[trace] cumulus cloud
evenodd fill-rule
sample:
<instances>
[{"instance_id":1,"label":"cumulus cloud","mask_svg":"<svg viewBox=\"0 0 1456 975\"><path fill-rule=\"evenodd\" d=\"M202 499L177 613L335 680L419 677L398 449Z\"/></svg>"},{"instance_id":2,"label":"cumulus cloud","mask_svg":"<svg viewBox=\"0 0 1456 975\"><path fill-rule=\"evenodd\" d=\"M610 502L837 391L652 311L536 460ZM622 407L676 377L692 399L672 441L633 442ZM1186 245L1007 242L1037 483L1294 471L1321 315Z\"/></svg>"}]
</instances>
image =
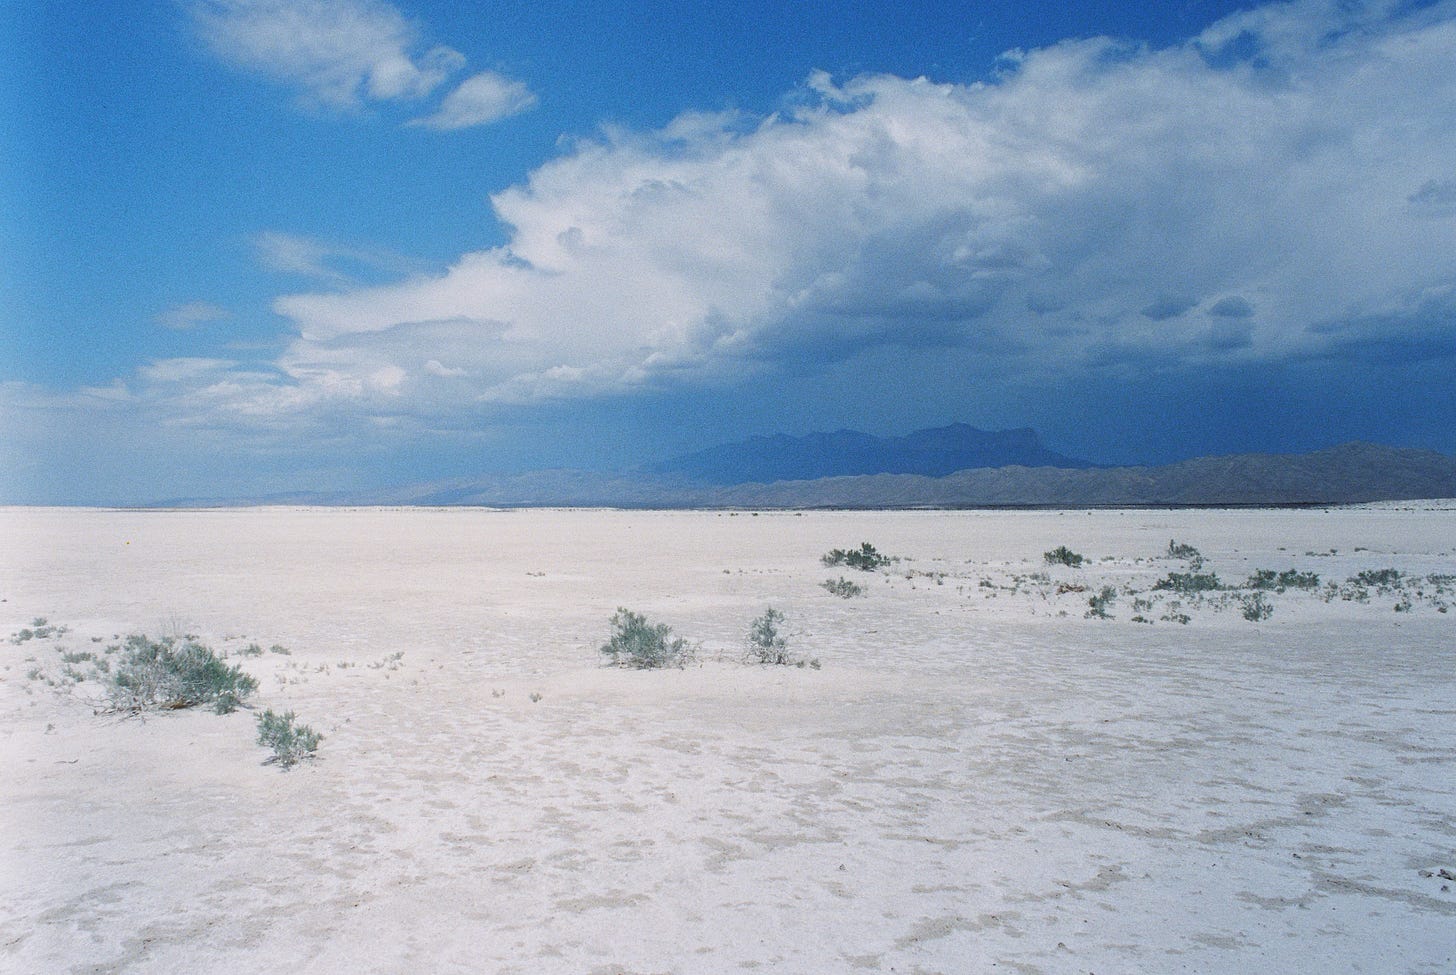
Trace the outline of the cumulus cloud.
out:
<instances>
[{"instance_id":1,"label":"cumulus cloud","mask_svg":"<svg viewBox=\"0 0 1456 975\"><path fill-rule=\"evenodd\" d=\"M818 73L772 117L689 113L657 132L612 131L574 146L492 200L509 243L462 256L445 272L378 286L281 296L274 306L297 330L272 379L237 391L277 410L333 408L468 421L484 405L618 394L675 385L734 383L751 374L847 361L872 349L946 349L1001 381L1087 376L1100 370L1190 369L1319 357L1347 339L1331 322L1358 321L1363 341L1375 330L1418 334L1429 320L1430 294L1456 284L1456 223L1440 213L1456 148L1456 5L1446 1L1412 11L1399 4L1295 0L1236 15L1185 44L1157 50L1105 39L1078 40L1015 55L993 83L960 85L874 74L837 83Z\"/></svg>"},{"instance_id":2,"label":"cumulus cloud","mask_svg":"<svg viewBox=\"0 0 1456 975\"><path fill-rule=\"evenodd\" d=\"M506 78L496 73L487 71L475 75L467 79L445 97L434 114L414 120L410 124L442 131L449 131L491 123L526 110L536 104L537 98L523 83Z\"/></svg>"},{"instance_id":3,"label":"cumulus cloud","mask_svg":"<svg viewBox=\"0 0 1456 975\"><path fill-rule=\"evenodd\" d=\"M198 33L219 57L237 67L301 88L303 102L339 109L358 110L368 103L417 100L428 96L467 64L463 54L443 44L424 48L418 28L384 0L193 0L188 7ZM524 85L487 72L468 79L447 96L433 119L440 119L435 128L452 129L491 122L525 108L535 99Z\"/></svg>"}]
</instances>

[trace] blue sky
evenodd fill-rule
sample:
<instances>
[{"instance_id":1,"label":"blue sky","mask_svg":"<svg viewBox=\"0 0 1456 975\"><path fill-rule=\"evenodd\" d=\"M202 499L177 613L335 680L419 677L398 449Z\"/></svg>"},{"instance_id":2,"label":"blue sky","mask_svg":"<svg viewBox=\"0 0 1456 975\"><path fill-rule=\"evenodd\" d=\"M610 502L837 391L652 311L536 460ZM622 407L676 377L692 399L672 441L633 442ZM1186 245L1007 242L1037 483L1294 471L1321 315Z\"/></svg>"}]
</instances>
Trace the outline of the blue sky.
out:
<instances>
[{"instance_id":1,"label":"blue sky","mask_svg":"<svg viewBox=\"0 0 1456 975\"><path fill-rule=\"evenodd\" d=\"M0 255L0 501L120 503L304 489L348 489L548 466L619 467L754 434L847 428L888 434L959 421L989 428L1034 425L1056 449L1104 462L1162 462L1209 452L1310 449L1356 438L1456 452L1456 3L984 3L487 4L369 0L146 0L0 6L0 42L12 67L0 110Z\"/></svg>"}]
</instances>

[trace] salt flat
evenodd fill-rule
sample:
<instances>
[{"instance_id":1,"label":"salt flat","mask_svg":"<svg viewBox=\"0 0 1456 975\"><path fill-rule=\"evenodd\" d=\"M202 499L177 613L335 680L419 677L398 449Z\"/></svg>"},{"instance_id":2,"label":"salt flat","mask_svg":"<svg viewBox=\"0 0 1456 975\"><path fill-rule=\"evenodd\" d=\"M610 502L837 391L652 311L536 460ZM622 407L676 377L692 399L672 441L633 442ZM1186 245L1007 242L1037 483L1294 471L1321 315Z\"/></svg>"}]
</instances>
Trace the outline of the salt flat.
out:
<instances>
[{"instance_id":1,"label":"salt flat","mask_svg":"<svg viewBox=\"0 0 1456 975\"><path fill-rule=\"evenodd\" d=\"M210 511L0 510L0 869L0 970L11 972L518 972L522 973L919 972L1447 972L1455 969L1456 842L1456 509L1446 502L1326 510L819 513L257 509ZM107 714L95 669L107 646L132 633L193 633L261 680L253 705L293 711L326 736L316 760L282 772L254 741L254 713ZM644 613L701 645L698 663L678 672L605 669L597 652L619 605ZM1248 589L1187 597L1152 586L1190 565L1166 556L1169 539L1195 546L1224 584L1239 585L1258 569L1319 574L1319 588L1265 593L1272 616L1247 621ZM786 614L791 647L820 667L751 667L740 660L748 623L771 604ZM866 541L901 560L873 574L822 566L820 555ZM1041 553L1061 544L1089 557L1085 567L1047 566ZM841 600L819 585L841 575L865 585L865 595ZM1403 575L1395 588L1351 583L1360 572L1392 568ZM1104 585L1115 589L1106 620L1085 615ZM248 643L290 651L245 657Z\"/></svg>"}]
</instances>

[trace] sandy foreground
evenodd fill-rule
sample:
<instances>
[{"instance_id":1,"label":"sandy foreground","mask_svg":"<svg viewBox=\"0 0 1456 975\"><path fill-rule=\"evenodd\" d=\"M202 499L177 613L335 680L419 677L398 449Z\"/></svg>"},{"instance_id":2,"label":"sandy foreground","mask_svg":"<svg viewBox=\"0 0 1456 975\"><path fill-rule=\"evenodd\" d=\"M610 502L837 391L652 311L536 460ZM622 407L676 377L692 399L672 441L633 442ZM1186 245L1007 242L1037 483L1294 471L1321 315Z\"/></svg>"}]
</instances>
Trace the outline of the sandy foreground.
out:
<instances>
[{"instance_id":1,"label":"sandy foreground","mask_svg":"<svg viewBox=\"0 0 1456 975\"><path fill-rule=\"evenodd\" d=\"M177 513L0 508L0 972L797 973L1456 972L1456 880L1456 786L1456 579L1456 504L1415 503L1310 511L783 513L260 509ZM252 706L291 710L326 736L316 759L283 772L254 741L256 711L108 715L94 667L120 636L190 632L261 680ZM1267 593L1268 620L1244 619L1245 592L1185 598L1151 586L1184 563L1165 557L1170 538L1196 546L1226 584L1264 568L1318 573L1321 589ZM618 605L641 612L701 645L699 663L678 672L605 669L598 650ZM751 667L740 660L749 622L771 604L785 613L791 648L820 667ZM823 567L820 555L867 541L902 560L875 574ZM1063 543L1093 560L1085 568L1047 567L1040 553ZM1361 570L1401 571L1397 589L1348 585ZM865 595L838 599L819 584L842 575L865 585ZM1084 615L1104 584L1116 589L1105 620ZM19 639L40 618L67 631Z\"/></svg>"}]
</instances>

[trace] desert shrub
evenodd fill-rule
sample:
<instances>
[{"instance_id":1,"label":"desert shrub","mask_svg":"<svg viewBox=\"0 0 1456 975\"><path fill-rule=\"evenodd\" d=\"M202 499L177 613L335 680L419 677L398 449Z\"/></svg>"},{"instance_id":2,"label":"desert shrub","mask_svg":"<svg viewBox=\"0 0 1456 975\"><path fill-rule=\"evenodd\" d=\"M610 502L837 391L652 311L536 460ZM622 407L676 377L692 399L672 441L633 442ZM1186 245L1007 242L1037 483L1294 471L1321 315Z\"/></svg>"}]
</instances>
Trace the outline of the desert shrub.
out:
<instances>
[{"instance_id":1,"label":"desert shrub","mask_svg":"<svg viewBox=\"0 0 1456 975\"><path fill-rule=\"evenodd\" d=\"M1203 592L1219 590L1223 587L1215 573L1170 573L1163 579L1156 582L1153 588L1157 590L1173 591L1183 595L1193 595Z\"/></svg>"},{"instance_id":2,"label":"desert shrub","mask_svg":"<svg viewBox=\"0 0 1456 975\"><path fill-rule=\"evenodd\" d=\"M1348 580L1356 585L1377 588L1390 588L1400 585L1403 576L1398 570L1390 568L1373 570L1363 570Z\"/></svg>"},{"instance_id":3,"label":"desert shrub","mask_svg":"<svg viewBox=\"0 0 1456 975\"><path fill-rule=\"evenodd\" d=\"M878 552L872 544L864 541L859 548L850 550L834 549L820 558L823 565L829 567L842 565L862 571L873 571L890 564L893 559Z\"/></svg>"},{"instance_id":4,"label":"desert shrub","mask_svg":"<svg viewBox=\"0 0 1456 975\"><path fill-rule=\"evenodd\" d=\"M764 614L751 622L747 638L748 652L751 661L763 664L785 664L789 662L787 650L787 639L781 634L779 627L784 621L784 615L770 606Z\"/></svg>"},{"instance_id":5,"label":"desert shrub","mask_svg":"<svg viewBox=\"0 0 1456 975\"><path fill-rule=\"evenodd\" d=\"M1272 569L1256 569L1244 586L1249 589L1272 589L1276 592L1282 592L1286 589L1319 589L1319 574L1311 572L1300 572L1296 569L1287 569L1282 572L1276 572Z\"/></svg>"},{"instance_id":6,"label":"desert shrub","mask_svg":"<svg viewBox=\"0 0 1456 975\"><path fill-rule=\"evenodd\" d=\"M671 627L665 624L649 624L644 616L619 607L611 620L613 630L609 641L599 649L616 666L637 669L653 669L685 666L693 657L694 650L683 638L671 636Z\"/></svg>"},{"instance_id":7,"label":"desert shrub","mask_svg":"<svg viewBox=\"0 0 1456 975\"><path fill-rule=\"evenodd\" d=\"M1115 601L1117 594L1116 589L1111 586L1104 586L1097 594L1088 598L1089 609L1085 615L1088 618L1095 618L1106 619L1111 618L1108 610Z\"/></svg>"},{"instance_id":8,"label":"desert shrub","mask_svg":"<svg viewBox=\"0 0 1456 975\"><path fill-rule=\"evenodd\" d=\"M1258 569L1250 577L1245 585L1248 589L1283 592L1288 589L1314 589L1319 587L1319 576L1312 572L1301 572L1291 569L1276 573L1272 570Z\"/></svg>"},{"instance_id":9,"label":"desert shrub","mask_svg":"<svg viewBox=\"0 0 1456 975\"><path fill-rule=\"evenodd\" d=\"M238 651L240 655L247 657L257 657L263 655L263 650L260 645L254 642L249 644Z\"/></svg>"},{"instance_id":10,"label":"desert shrub","mask_svg":"<svg viewBox=\"0 0 1456 975\"><path fill-rule=\"evenodd\" d=\"M124 654L117 664L108 689L111 706L117 710L137 712L150 709L175 709L211 704L217 713L224 714L236 709L257 687L257 681L235 666L229 667L207 647L190 639L179 641L169 636L154 641L143 635L132 635L125 640Z\"/></svg>"},{"instance_id":11,"label":"desert shrub","mask_svg":"<svg viewBox=\"0 0 1456 975\"><path fill-rule=\"evenodd\" d=\"M290 711L280 715L270 709L265 711L257 718L258 744L271 748L274 754L267 762L276 763L285 769L290 768L302 759L314 757L322 736L309 726L295 724L295 713Z\"/></svg>"},{"instance_id":12,"label":"desert shrub","mask_svg":"<svg viewBox=\"0 0 1456 975\"><path fill-rule=\"evenodd\" d=\"M850 598L863 594L865 590L861 585L841 577L836 580L826 580L820 586L833 595L839 596L843 598Z\"/></svg>"},{"instance_id":13,"label":"desert shrub","mask_svg":"<svg viewBox=\"0 0 1456 975\"><path fill-rule=\"evenodd\" d=\"M1242 599L1242 614L1244 619L1253 622L1259 622L1269 619L1273 613L1273 605L1268 601L1263 592L1257 592Z\"/></svg>"},{"instance_id":14,"label":"desert shrub","mask_svg":"<svg viewBox=\"0 0 1456 975\"><path fill-rule=\"evenodd\" d=\"M278 644L273 644L269 649L270 653L282 655L290 655L292 652L282 645Z\"/></svg>"},{"instance_id":15,"label":"desert shrub","mask_svg":"<svg viewBox=\"0 0 1456 975\"><path fill-rule=\"evenodd\" d=\"M1044 553L1044 559L1047 564L1059 564L1074 568L1081 567L1085 560L1084 556L1073 551L1063 545Z\"/></svg>"},{"instance_id":16,"label":"desert shrub","mask_svg":"<svg viewBox=\"0 0 1456 975\"><path fill-rule=\"evenodd\" d=\"M1189 561L1197 566L1202 564L1203 557L1200 551L1193 546L1170 539L1167 550L1167 557Z\"/></svg>"}]
</instances>

